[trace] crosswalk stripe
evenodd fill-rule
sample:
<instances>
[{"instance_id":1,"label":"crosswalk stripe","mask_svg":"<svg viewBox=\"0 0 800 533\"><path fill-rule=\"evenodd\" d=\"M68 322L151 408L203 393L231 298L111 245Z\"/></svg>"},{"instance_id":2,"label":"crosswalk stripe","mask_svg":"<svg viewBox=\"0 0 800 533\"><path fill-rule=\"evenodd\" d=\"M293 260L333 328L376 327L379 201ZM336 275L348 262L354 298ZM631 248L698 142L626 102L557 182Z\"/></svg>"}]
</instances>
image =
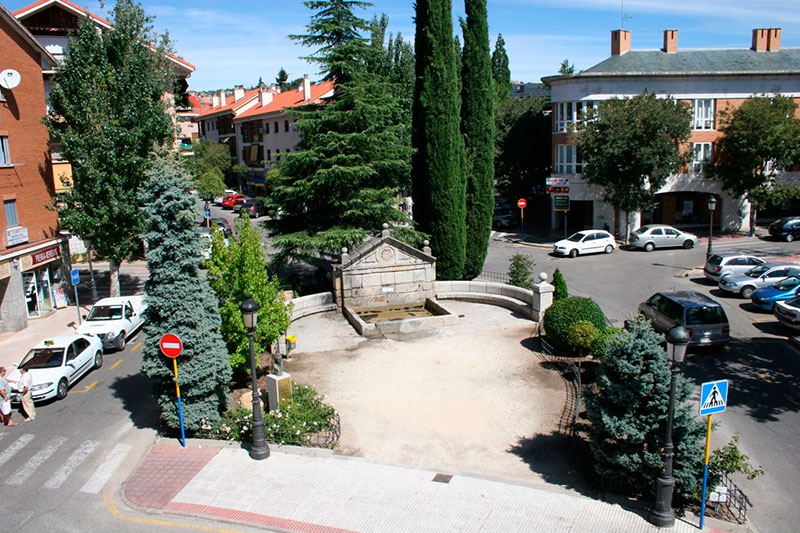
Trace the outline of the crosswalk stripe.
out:
<instances>
[{"instance_id":1,"label":"crosswalk stripe","mask_svg":"<svg viewBox=\"0 0 800 533\"><path fill-rule=\"evenodd\" d=\"M7 462L18 452L34 439L34 434L23 434L13 443L4 450L0 455L0 466L4 465Z\"/></svg>"},{"instance_id":2,"label":"crosswalk stripe","mask_svg":"<svg viewBox=\"0 0 800 533\"><path fill-rule=\"evenodd\" d=\"M44 487L50 489L55 489L60 487L74 470L79 466L98 445L96 441L86 440L70 456L56 473L49 479L45 482Z\"/></svg>"},{"instance_id":3,"label":"crosswalk stripe","mask_svg":"<svg viewBox=\"0 0 800 533\"><path fill-rule=\"evenodd\" d=\"M91 477L80 490L80 492L96 494L100 492L113 473L118 467L133 447L128 444L124 444L120 443L115 446L101 465L97 469Z\"/></svg>"},{"instance_id":4,"label":"crosswalk stripe","mask_svg":"<svg viewBox=\"0 0 800 533\"><path fill-rule=\"evenodd\" d=\"M5 483L8 485L20 485L30 477L35 471L41 465L54 454L57 449L68 439L60 436L60 438L51 439L47 446L31 458L18 470L7 479Z\"/></svg>"}]
</instances>

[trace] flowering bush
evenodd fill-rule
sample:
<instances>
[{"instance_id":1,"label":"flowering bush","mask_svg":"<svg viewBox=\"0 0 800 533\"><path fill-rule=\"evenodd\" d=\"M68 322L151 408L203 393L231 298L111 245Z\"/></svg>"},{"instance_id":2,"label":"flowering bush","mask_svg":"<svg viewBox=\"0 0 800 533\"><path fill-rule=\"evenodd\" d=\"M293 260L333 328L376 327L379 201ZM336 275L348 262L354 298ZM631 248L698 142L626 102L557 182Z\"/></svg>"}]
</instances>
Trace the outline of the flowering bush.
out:
<instances>
[{"instance_id":1,"label":"flowering bush","mask_svg":"<svg viewBox=\"0 0 800 533\"><path fill-rule=\"evenodd\" d=\"M269 411L263 415L267 440L272 443L298 445L306 445L320 432L333 430L332 426L337 418L334 408L324 403L322 398L313 387L292 383L292 398L282 402L280 410ZM233 410L223 414L221 422L217 425L204 422L198 436L208 438L246 442L252 440L252 411L243 405L237 405ZM334 430L338 433L338 427Z\"/></svg>"}]
</instances>

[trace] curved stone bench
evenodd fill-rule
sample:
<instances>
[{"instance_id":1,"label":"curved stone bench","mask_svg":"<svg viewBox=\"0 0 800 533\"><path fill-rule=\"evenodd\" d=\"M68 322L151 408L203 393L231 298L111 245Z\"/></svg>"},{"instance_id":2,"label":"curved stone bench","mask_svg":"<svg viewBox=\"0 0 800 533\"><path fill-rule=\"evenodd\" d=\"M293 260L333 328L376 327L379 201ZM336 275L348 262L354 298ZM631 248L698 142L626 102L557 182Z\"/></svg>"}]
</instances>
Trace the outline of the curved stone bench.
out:
<instances>
[{"instance_id":1,"label":"curved stone bench","mask_svg":"<svg viewBox=\"0 0 800 533\"><path fill-rule=\"evenodd\" d=\"M435 287L437 299L444 300L451 299L498 306L502 307L536 320L536 316L533 310L533 294L531 290L526 289L501 283L478 281L435 281Z\"/></svg>"},{"instance_id":2,"label":"curved stone bench","mask_svg":"<svg viewBox=\"0 0 800 533\"><path fill-rule=\"evenodd\" d=\"M291 316L292 321L314 314L338 310L333 298L333 294L329 292L325 292L294 298L290 301L293 305Z\"/></svg>"}]
</instances>

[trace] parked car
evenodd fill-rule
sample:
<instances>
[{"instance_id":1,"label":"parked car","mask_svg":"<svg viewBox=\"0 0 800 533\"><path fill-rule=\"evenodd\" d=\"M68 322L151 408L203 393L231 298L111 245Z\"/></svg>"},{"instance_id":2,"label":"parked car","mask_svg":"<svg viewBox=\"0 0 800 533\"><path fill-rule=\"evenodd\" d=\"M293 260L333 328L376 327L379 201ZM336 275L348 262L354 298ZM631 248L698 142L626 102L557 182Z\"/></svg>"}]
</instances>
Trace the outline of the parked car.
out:
<instances>
[{"instance_id":1,"label":"parked car","mask_svg":"<svg viewBox=\"0 0 800 533\"><path fill-rule=\"evenodd\" d=\"M766 261L758 257L739 252L721 252L710 256L707 261L704 268L704 273L705 277L717 283L721 278L731 274L743 274L758 265L764 264Z\"/></svg>"},{"instance_id":2,"label":"parked car","mask_svg":"<svg viewBox=\"0 0 800 533\"><path fill-rule=\"evenodd\" d=\"M249 199L238 208L239 215L242 216L243 213L247 213L250 218L258 218L267 214L267 208L261 201Z\"/></svg>"},{"instance_id":3,"label":"parked car","mask_svg":"<svg viewBox=\"0 0 800 533\"><path fill-rule=\"evenodd\" d=\"M508 228L518 223L518 216L514 214L511 210L498 206L494 208L493 215L493 227L500 228Z\"/></svg>"},{"instance_id":4,"label":"parked car","mask_svg":"<svg viewBox=\"0 0 800 533\"><path fill-rule=\"evenodd\" d=\"M88 314L83 316L84 322L77 328L77 333L98 337L103 343L104 349L115 349L119 351L124 350L128 338L132 337L144 324L147 305L143 295L106 298L100 300L92 306Z\"/></svg>"},{"instance_id":5,"label":"parked car","mask_svg":"<svg viewBox=\"0 0 800 533\"><path fill-rule=\"evenodd\" d=\"M589 230L583 230L575 233L568 238L559 241L554 244L554 253L558 255L567 256L573 258L580 255L603 252L609 254L613 252L617 245L616 240L609 232L602 230L591 229Z\"/></svg>"},{"instance_id":6,"label":"parked car","mask_svg":"<svg viewBox=\"0 0 800 533\"><path fill-rule=\"evenodd\" d=\"M800 237L800 217L784 217L775 221L770 224L768 229L770 236L790 242Z\"/></svg>"},{"instance_id":7,"label":"parked car","mask_svg":"<svg viewBox=\"0 0 800 533\"><path fill-rule=\"evenodd\" d=\"M655 331L663 333L676 326L683 326L689 334L690 338L689 346L700 346L723 345L730 341L730 325L726 314L721 304L705 294L695 291L678 291L674 292L659 292L653 295L646 301L640 304L638 309L651 323Z\"/></svg>"},{"instance_id":8,"label":"parked car","mask_svg":"<svg viewBox=\"0 0 800 533\"><path fill-rule=\"evenodd\" d=\"M781 281L790 276L794 276L800 274L800 266L792 263L784 262L767 262L763 264L753 268L744 274L740 275L731 275L721 278L718 285L721 290L734 294L737 294L748 300L756 289L774 284Z\"/></svg>"},{"instance_id":9,"label":"parked car","mask_svg":"<svg viewBox=\"0 0 800 533\"><path fill-rule=\"evenodd\" d=\"M751 300L754 305L759 308L771 312L776 302L792 299L796 296L800 295L800 276L791 276L775 284L760 288L754 291L751 296Z\"/></svg>"},{"instance_id":10,"label":"parked car","mask_svg":"<svg viewBox=\"0 0 800 533\"><path fill-rule=\"evenodd\" d=\"M233 234L233 230L230 220L220 217L210 218L210 225L220 228L223 232L226 238L230 238Z\"/></svg>"},{"instance_id":11,"label":"parked car","mask_svg":"<svg viewBox=\"0 0 800 533\"><path fill-rule=\"evenodd\" d=\"M238 194L234 190L226 189L223 194L224 195L216 197L212 200L215 205L222 205L222 202L226 196L234 194Z\"/></svg>"},{"instance_id":12,"label":"parked car","mask_svg":"<svg viewBox=\"0 0 800 533\"><path fill-rule=\"evenodd\" d=\"M683 232L671 226L660 224L649 224L640 227L631 234L631 245L636 248L640 248L649 252L657 248L680 247L687 249L693 248L697 242L697 236L687 232Z\"/></svg>"},{"instance_id":13,"label":"parked car","mask_svg":"<svg viewBox=\"0 0 800 533\"><path fill-rule=\"evenodd\" d=\"M212 226L211 228L205 227L200 228L199 234L201 238L201 256L206 260L211 259L213 243L213 232L218 231L224 231L217 226ZM225 237L223 242L226 247L229 245L229 241L227 237Z\"/></svg>"},{"instance_id":14,"label":"parked car","mask_svg":"<svg viewBox=\"0 0 800 533\"><path fill-rule=\"evenodd\" d=\"M91 370L100 368L103 363L103 345L99 337L81 334L68 334L50 337L38 343L28 351L8 377L9 381L17 381L21 378L20 368L26 368L31 375L33 383L32 394L34 402L53 398L60 399L66 397L69 387ZM20 402L20 393L12 393L12 401Z\"/></svg>"},{"instance_id":15,"label":"parked car","mask_svg":"<svg viewBox=\"0 0 800 533\"><path fill-rule=\"evenodd\" d=\"M795 330L800 330L800 297L796 297L789 300L776 302L773 308L773 315L784 325Z\"/></svg>"},{"instance_id":16,"label":"parked car","mask_svg":"<svg viewBox=\"0 0 800 533\"><path fill-rule=\"evenodd\" d=\"M222 208L234 209L235 206L243 204L247 200L247 196L237 193L236 193L226 195L221 203Z\"/></svg>"}]
</instances>

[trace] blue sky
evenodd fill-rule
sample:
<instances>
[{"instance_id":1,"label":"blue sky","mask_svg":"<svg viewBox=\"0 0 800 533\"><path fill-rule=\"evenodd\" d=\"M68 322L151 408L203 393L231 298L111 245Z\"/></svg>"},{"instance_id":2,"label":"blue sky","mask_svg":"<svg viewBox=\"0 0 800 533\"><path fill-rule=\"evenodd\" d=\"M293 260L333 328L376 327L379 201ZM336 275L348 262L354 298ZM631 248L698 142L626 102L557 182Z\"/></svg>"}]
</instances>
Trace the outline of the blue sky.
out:
<instances>
[{"instance_id":1,"label":"blue sky","mask_svg":"<svg viewBox=\"0 0 800 533\"><path fill-rule=\"evenodd\" d=\"M499 32L505 40L513 81L539 82L541 77L556 74L562 61L567 58L579 72L610 56L610 32L621 27L631 31L632 49L659 49L662 45L663 29L679 29L678 49L703 48L746 48L750 46L752 28L782 27L782 47L800 47L800 6L796 0L488 0L491 50ZM179 55L198 68L189 80L191 90L208 90L256 85L260 76L267 83L273 82L281 66L294 78L309 74L313 81L319 78L317 67L299 59L313 52L288 39L286 35L304 33L312 13L300 0L191 0L184 2L157 0L139 0L148 15L155 17L155 28L161 32L168 30ZM386 13L389 17L389 31L414 42L414 0L374 0L371 7L355 12L362 18L370 20L374 14ZM98 1L71 0L101 16L108 16ZM0 0L11 11L30 4L32 0ZM463 15L463 0L453 0L454 16Z\"/></svg>"}]
</instances>

